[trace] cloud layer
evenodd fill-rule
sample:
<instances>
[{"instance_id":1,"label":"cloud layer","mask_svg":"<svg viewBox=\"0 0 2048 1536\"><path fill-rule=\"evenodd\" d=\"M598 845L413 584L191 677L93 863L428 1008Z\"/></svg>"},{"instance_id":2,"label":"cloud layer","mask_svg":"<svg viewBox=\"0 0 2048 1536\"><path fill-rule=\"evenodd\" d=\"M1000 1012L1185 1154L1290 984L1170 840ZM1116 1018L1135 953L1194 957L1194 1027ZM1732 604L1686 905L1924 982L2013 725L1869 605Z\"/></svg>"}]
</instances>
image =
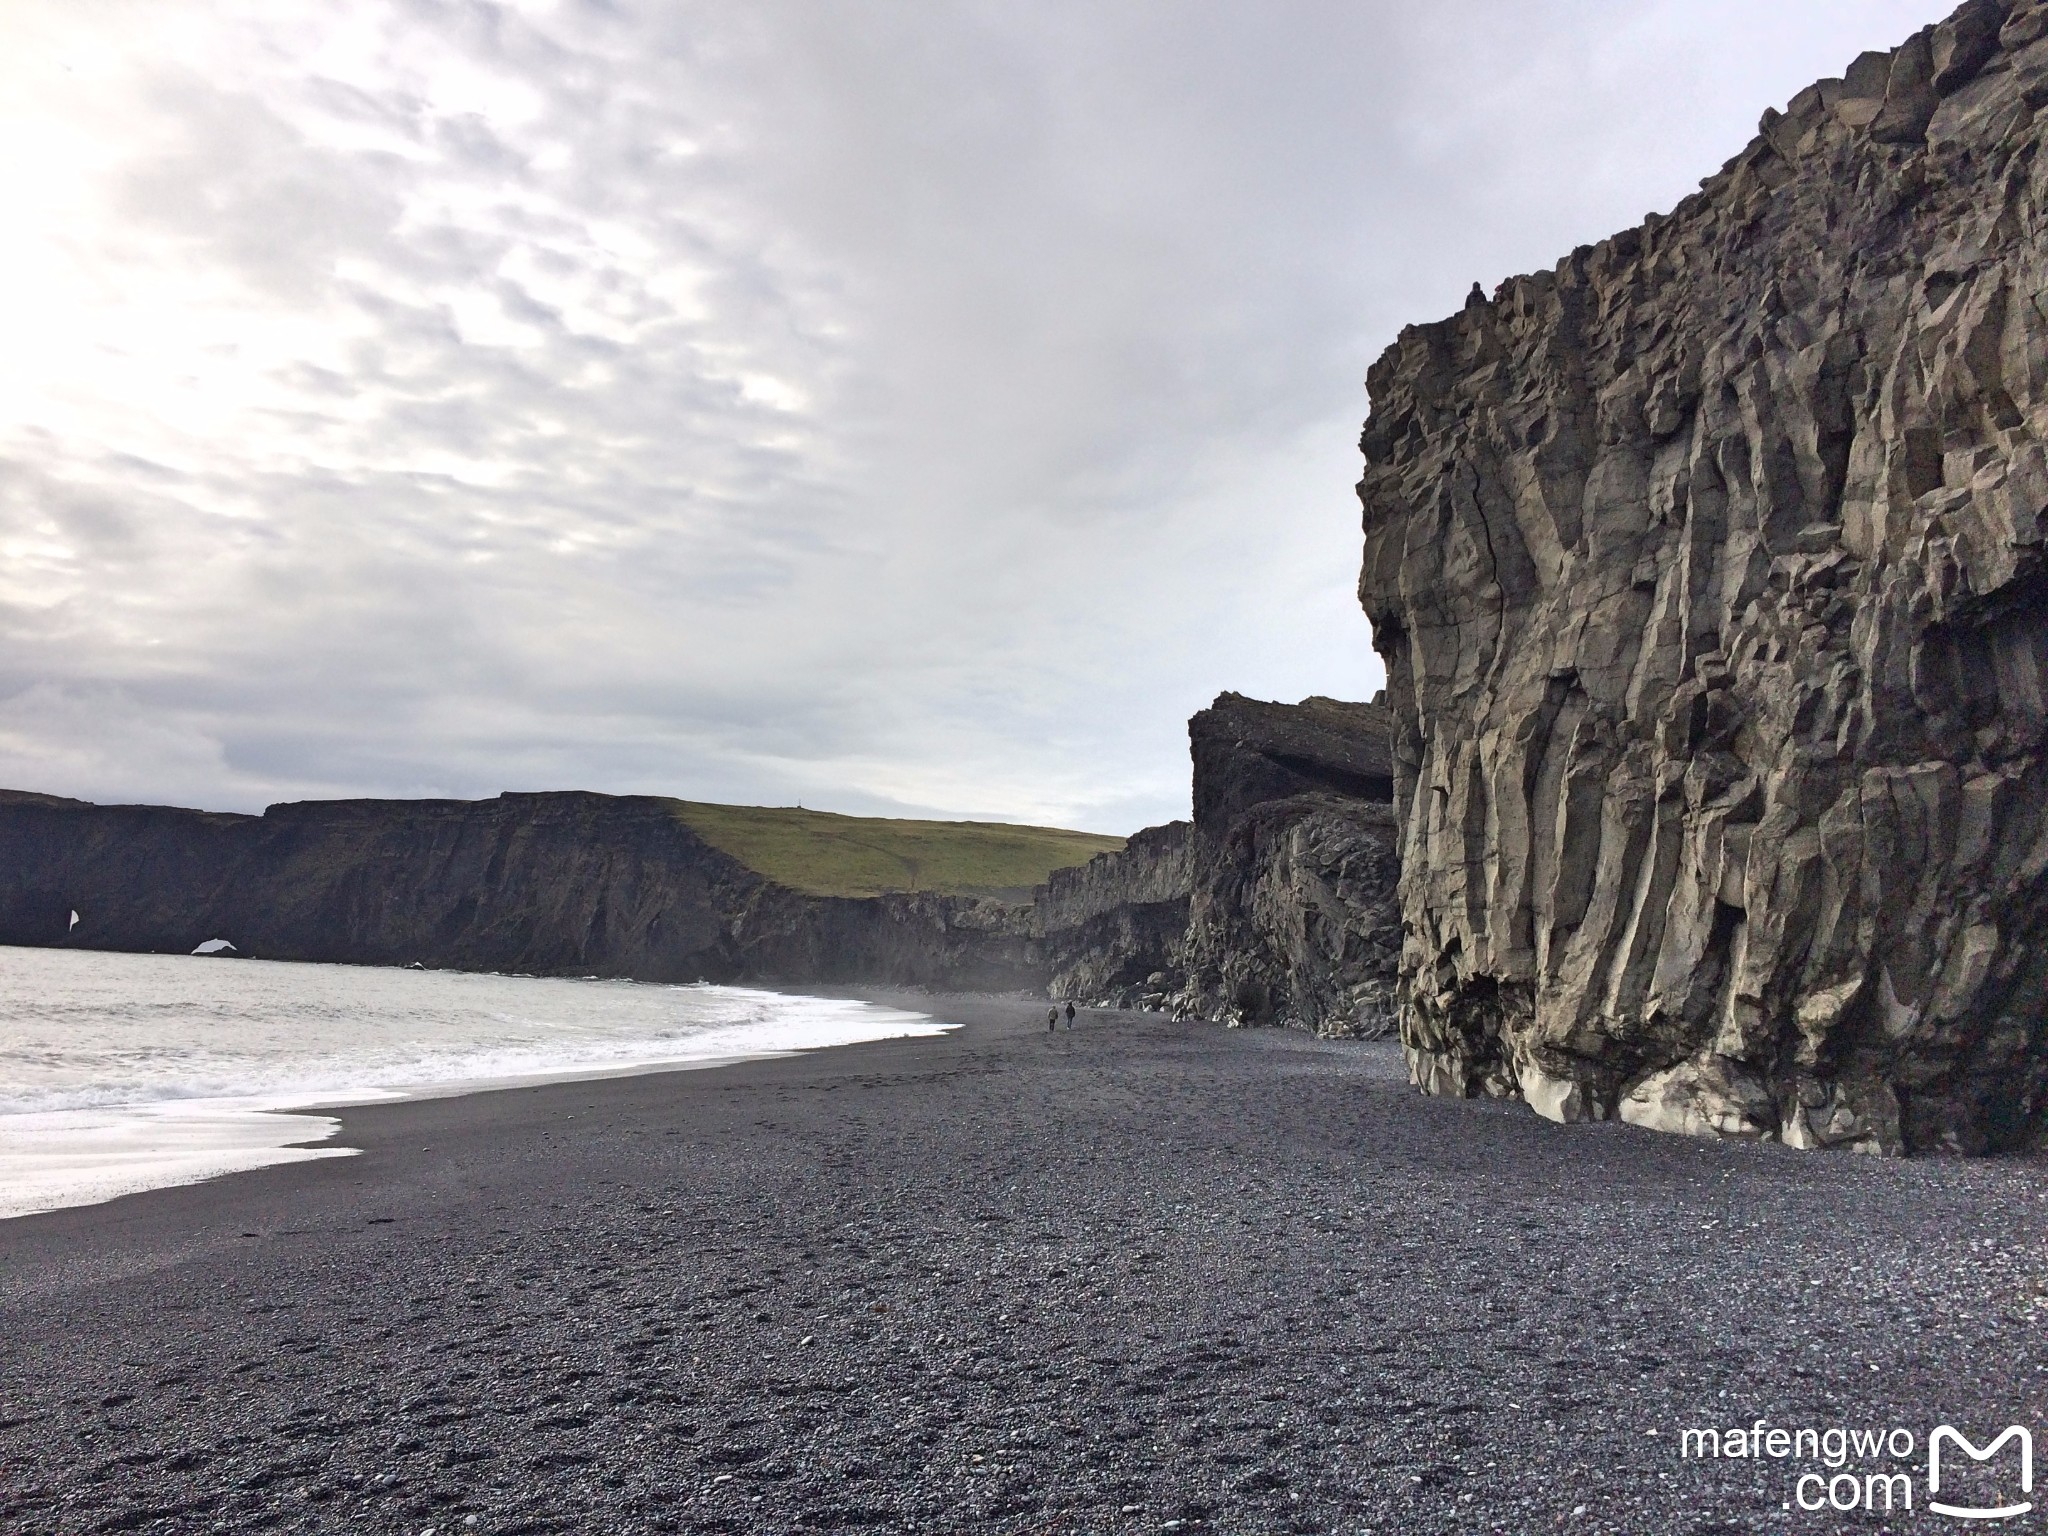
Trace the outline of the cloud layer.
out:
<instances>
[{"instance_id":1,"label":"cloud layer","mask_svg":"<svg viewBox=\"0 0 2048 1536\"><path fill-rule=\"evenodd\" d=\"M869 812L993 816L1122 831L1186 811L1184 717L1216 693L1367 695L1380 681L1356 601L1355 447L1366 366L1401 326L1672 203L1746 141L1759 110L1929 18L1894 0L1487 3L805 0L629 5L420 0L202 5L22 0L0 86L13 154L0 175L0 691L0 784L82 796L252 808L280 798L580 787Z\"/></svg>"}]
</instances>

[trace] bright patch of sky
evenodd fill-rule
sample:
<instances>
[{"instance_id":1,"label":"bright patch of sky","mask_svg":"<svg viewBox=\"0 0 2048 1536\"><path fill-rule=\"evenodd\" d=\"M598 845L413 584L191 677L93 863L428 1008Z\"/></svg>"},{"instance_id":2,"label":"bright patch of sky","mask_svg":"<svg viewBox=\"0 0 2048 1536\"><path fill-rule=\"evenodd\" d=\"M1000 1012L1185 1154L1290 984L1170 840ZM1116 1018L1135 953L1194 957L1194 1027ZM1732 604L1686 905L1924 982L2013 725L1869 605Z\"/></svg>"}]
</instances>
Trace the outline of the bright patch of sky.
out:
<instances>
[{"instance_id":1,"label":"bright patch of sky","mask_svg":"<svg viewBox=\"0 0 2048 1536\"><path fill-rule=\"evenodd\" d=\"M87 797L252 808L283 798L573 787L890 814L989 816L1121 832L1186 812L1185 716L1217 694L1368 696L1382 680L1357 603L1356 446L1366 367L1401 327L1672 204L1746 142L1761 109L1934 18L1898 0L1358 3L1196 0L755 0L751 3L12 0L0 66L0 461L0 785Z\"/></svg>"}]
</instances>

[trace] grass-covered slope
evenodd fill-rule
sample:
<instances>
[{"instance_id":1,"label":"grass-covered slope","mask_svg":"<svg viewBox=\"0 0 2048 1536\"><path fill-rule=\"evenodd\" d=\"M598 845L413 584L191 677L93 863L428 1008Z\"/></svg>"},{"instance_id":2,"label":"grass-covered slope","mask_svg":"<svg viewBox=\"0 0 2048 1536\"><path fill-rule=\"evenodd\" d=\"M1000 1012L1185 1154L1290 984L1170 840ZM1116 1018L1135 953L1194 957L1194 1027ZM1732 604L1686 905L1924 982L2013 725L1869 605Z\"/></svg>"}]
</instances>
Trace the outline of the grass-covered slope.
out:
<instances>
[{"instance_id":1,"label":"grass-covered slope","mask_svg":"<svg viewBox=\"0 0 2048 1536\"><path fill-rule=\"evenodd\" d=\"M677 816L707 842L770 879L804 893L827 896L865 896L904 891L1023 896L1055 869L1080 865L1098 853L1122 847L1122 838L1059 829L994 823L925 821L854 817L794 808L744 807L676 801Z\"/></svg>"}]
</instances>

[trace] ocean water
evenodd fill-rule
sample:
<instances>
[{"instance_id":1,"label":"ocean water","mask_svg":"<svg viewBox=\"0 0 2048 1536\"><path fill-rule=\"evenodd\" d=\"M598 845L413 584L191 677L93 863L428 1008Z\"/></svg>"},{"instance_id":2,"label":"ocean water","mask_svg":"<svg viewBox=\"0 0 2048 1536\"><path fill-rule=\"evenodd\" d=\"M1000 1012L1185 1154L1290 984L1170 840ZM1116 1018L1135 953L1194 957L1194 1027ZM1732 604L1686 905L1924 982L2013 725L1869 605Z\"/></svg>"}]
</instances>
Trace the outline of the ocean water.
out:
<instances>
[{"instance_id":1,"label":"ocean water","mask_svg":"<svg viewBox=\"0 0 2048 1536\"><path fill-rule=\"evenodd\" d=\"M280 1110L469 1091L506 1084L728 1062L864 1040L939 1033L949 1028L925 1015L860 1002L700 984L677 986L176 956L0 947L0 1218L22 1215L270 1164L352 1154L333 1141L339 1121Z\"/></svg>"}]
</instances>

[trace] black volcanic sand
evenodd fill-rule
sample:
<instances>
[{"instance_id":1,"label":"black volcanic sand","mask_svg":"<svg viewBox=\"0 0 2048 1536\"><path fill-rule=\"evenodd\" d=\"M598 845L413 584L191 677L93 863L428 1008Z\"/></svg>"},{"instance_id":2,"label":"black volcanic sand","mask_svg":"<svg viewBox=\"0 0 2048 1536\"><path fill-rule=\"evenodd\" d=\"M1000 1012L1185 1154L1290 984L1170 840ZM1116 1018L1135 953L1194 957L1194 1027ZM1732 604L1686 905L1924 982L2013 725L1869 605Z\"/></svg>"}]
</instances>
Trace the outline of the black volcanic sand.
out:
<instances>
[{"instance_id":1,"label":"black volcanic sand","mask_svg":"<svg viewBox=\"0 0 2048 1536\"><path fill-rule=\"evenodd\" d=\"M1614 1126L1557 1128L1514 1106L1423 1100L1407 1089L1392 1049L1101 1013L1050 1039L1027 1001L912 999L968 1026L952 1037L842 1048L793 1059L348 1110L343 1139L365 1152L0 1225L0 1531L726 1532L1501 1531L1721 1532L1878 1529L1853 1517L1783 1511L1802 1465L1680 1458L1683 1425L1882 1426L2041 1427L2048 1374L2041 1162L1894 1162L1685 1141ZM1890 1528L1941 1529L1921 1508Z\"/></svg>"}]
</instances>

